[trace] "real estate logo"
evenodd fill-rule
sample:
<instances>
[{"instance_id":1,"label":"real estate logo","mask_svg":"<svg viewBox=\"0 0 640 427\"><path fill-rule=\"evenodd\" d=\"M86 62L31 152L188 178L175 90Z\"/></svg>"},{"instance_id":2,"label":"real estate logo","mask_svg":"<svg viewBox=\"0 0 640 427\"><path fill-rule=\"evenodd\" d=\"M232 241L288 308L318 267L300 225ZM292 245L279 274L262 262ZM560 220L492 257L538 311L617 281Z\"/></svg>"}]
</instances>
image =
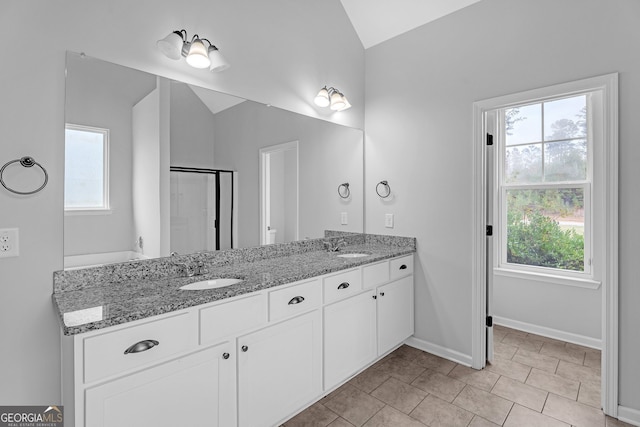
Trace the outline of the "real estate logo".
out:
<instances>
[{"instance_id":1,"label":"real estate logo","mask_svg":"<svg viewBox=\"0 0 640 427\"><path fill-rule=\"evenodd\" d=\"M0 427L64 427L63 406L0 406Z\"/></svg>"}]
</instances>

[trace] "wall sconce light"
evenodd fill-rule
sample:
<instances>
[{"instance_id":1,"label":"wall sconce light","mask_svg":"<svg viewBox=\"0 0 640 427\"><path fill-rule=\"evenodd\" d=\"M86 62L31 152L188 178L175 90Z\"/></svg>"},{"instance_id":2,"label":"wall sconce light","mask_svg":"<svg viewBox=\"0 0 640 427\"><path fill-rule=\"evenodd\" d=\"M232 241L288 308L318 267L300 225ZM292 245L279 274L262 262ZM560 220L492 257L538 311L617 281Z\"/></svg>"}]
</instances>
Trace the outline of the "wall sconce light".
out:
<instances>
[{"instance_id":1,"label":"wall sconce light","mask_svg":"<svg viewBox=\"0 0 640 427\"><path fill-rule=\"evenodd\" d=\"M215 72L219 72L228 69L230 65L215 46L209 40L204 38L200 38L197 34L192 37L191 41L188 41L187 31L183 29L184 30L174 31L162 39L157 41L157 47L167 57L174 60L178 60L182 57L186 57L186 62L192 67L201 69L209 67L210 71ZM205 44L205 40L208 44L208 48Z\"/></svg>"},{"instance_id":2,"label":"wall sconce light","mask_svg":"<svg viewBox=\"0 0 640 427\"><path fill-rule=\"evenodd\" d=\"M332 110L337 111L342 111L347 109L351 107L351 105L345 96L339 91L332 87L328 88L325 85L318 93L315 98L314 101L315 104L321 107L328 107Z\"/></svg>"}]
</instances>

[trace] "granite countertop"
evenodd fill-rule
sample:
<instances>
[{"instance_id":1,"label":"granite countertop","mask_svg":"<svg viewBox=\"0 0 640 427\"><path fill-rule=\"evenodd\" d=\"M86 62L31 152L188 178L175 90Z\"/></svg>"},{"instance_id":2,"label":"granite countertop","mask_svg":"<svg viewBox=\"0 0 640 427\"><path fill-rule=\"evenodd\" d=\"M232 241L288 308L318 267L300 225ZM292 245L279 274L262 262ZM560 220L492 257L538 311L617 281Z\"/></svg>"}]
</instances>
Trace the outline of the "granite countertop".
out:
<instances>
[{"instance_id":1,"label":"granite countertop","mask_svg":"<svg viewBox=\"0 0 640 427\"><path fill-rule=\"evenodd\" d=\"M175 311L281 285L415 252L415 247L387 245L380 243L364 243L344 247L338 252L312 251L250 262L240 261L208 269L207 274L191 277L166 277L159 279L142 279L121 283L107 283L82 289L68 290L54 293L52 297L60 319L64 335L73 335ZM191 291L179 290L180 287L190 283L216 278L240 278L242 282L235 285L216 289ZM370 253L370 256L355 258L343 258L336 256L345 253Z\"/></svg>"}]
</instances>

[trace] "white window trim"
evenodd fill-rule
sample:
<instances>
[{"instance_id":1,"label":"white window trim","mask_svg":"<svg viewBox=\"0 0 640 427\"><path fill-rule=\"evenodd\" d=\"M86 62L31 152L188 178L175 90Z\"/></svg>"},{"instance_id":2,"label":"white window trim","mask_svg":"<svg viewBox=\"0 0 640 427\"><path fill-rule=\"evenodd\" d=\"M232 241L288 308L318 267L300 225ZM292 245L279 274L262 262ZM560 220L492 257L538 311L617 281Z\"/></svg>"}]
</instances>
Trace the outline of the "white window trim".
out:
<instances>
[{"instance_id":1,"label":"white window trim","mask_svg":"<svg viewBox=\"0 0 640 427\"><path fill-rule=\"evenodd\" d=\"M103 134L103 203L101 207L92 208L84 207L74 208L64 206L64 212L65 216L85 215L108 215L112 213L109 194L110 166L109 160L110 156L110 131L109 129L90 126L67 123L65 125L65 129L84 131Z\"/></svg>"},{"instance_id":2,"label":"white window trim","mask_svg":"<svg viewBox=\"0 0 640 427\"><path fill-rule=\"evenodd\" d=\"M489 111L522 103L525 97L533 101L564 93L568 95L582 92L601 91L604 122L600 124L604 145L601 155L593 158L601 163L602 173L601 180L604 192L599 208L604 218L605 228L601 231L600 242L594 242L594 246L601 245L603 263L601 267L602 293L602 406L605 414L616 417L618 413L618 332L619 328L618 309L619 288L618 277L618 166L619 160L618 137L618 73L605 75L476 102L473 106L473 192L472 303L472 366L478 370L485 366L486 344L486 323L487 291L486 287L487 273L486 233L487 217L486 146L485 114Z\"/></svg>"}]
</instances>

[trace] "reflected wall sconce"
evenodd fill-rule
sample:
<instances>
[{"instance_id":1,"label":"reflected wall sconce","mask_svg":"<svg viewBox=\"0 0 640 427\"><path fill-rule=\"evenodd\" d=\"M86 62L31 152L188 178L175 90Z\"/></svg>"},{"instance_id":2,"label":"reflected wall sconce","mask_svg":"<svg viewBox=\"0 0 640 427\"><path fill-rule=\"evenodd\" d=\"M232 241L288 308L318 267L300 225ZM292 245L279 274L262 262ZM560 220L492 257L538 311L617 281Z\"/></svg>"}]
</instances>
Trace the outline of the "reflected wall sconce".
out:
<instances>
[{"instance_id":1,"label":"reflected wall sconce","mask_svg":"<svg viewBox=\"0 0 640 427\"><path fill-rule=\"evenodd\" d=\"M338 192L339 196L343 199L345 199L349 198L350 194L349 183L343 183L338 186Z\"/></svg>"},{"instance_id":2,"label":"reflected wall sconce","mask_svg":"<svg viewBox=\"0 0 640 427\"><path fill-rule=\"evenodd\" d=\"M342 111L347 109L352 106L342 92L332 87L327 88L325 85L318 93L315 98L314 101L315 104L321 107L328 107L334 111Z\"/></svg>"},{"instance_id":3,"label":"reflected wall sconce","mask_svg":"<svg viewBox=\"0 0 640 427\"><path fill-rule=\"evenodd\" d=\"M173 60L178 60L183 56L191 67L202 69L208 67L211 72L219 72L228 69L230 65L217 48L207 39L201 38L196 34L188 41L187 31L183 29L184 30L174 31L164 38L157 41L157 47L165 56ZM208 44L207 48L204 42Z\"/></svg>"},{"instance_id":4,"label":"reflected wall sconce","mask_svg":"<svg viewBox=\"0 0 640 427\"><path fill-rule=\"evenodd\" d=\"M390 196L391 192L390 185L389 187L388 181L385 180L380 182L376 185L376 192L380 198L386 198Z\"/></svg>"}]
</instances>

